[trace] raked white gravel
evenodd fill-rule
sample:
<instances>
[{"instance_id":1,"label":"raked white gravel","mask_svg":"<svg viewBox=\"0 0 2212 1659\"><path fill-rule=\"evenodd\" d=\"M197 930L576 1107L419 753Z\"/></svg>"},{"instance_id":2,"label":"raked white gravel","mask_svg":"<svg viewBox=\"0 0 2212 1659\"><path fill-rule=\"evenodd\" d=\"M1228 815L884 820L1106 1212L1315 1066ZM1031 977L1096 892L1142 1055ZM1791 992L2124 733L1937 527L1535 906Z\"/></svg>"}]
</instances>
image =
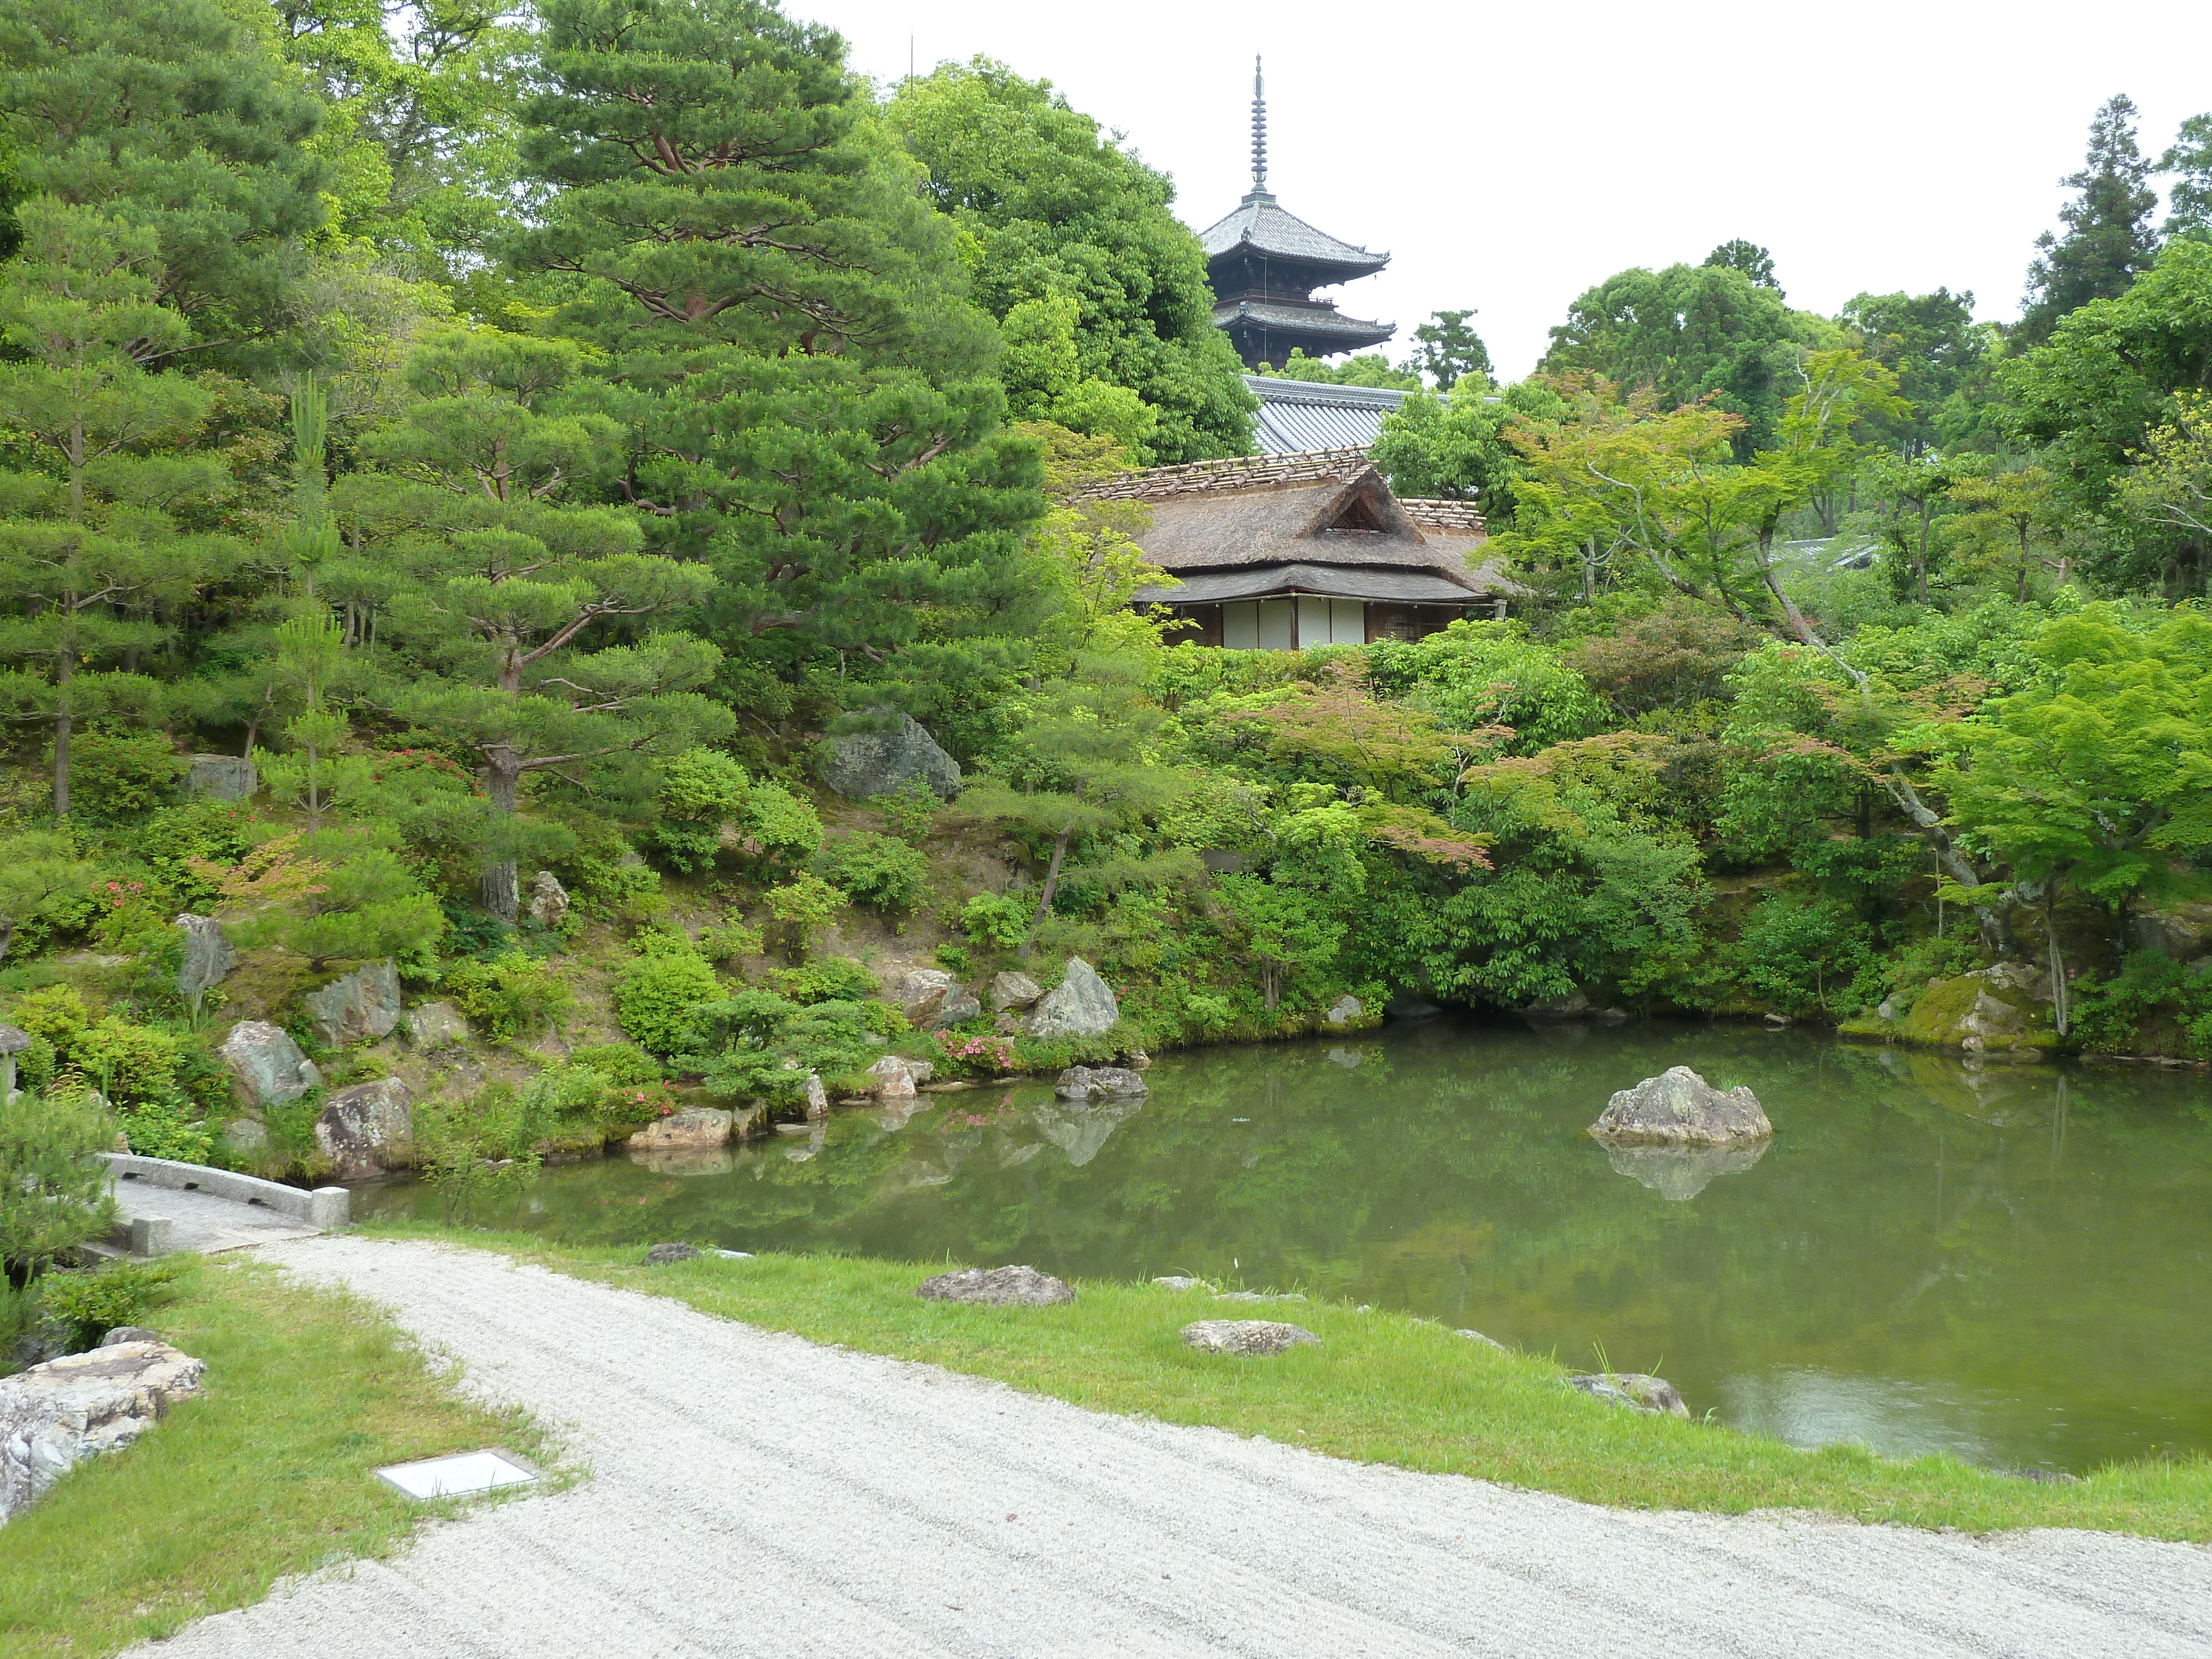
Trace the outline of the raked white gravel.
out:
<instances>
[{"instance_id":1,"label":"raked white gravel","mask_svg":"<svg viewBox=\"0 0 2212 1659\"><path fill-rule=\"evenodd\" d=\"M2212 1653L2212 1550L2100 1534L2048 1531L1984 1540L1804 1517L1622 1512L1473 1480L1337 1462L1282 1445L1090 1413L932 1368L824 1347L461 1248L332 1237L265 1247L270 1259L384 1303L424 1342L461 1360L478 1396L526 1407L562 1436L588 1477L564 1492L505 1502L432 1528L392 1561L343 1565L284 1584L262 1605L204 1620L146 1653L168 1659L384 1659L386 1655L639 1656L2033 1656L2201 1659Z\"/></svg>"}]
</instances>

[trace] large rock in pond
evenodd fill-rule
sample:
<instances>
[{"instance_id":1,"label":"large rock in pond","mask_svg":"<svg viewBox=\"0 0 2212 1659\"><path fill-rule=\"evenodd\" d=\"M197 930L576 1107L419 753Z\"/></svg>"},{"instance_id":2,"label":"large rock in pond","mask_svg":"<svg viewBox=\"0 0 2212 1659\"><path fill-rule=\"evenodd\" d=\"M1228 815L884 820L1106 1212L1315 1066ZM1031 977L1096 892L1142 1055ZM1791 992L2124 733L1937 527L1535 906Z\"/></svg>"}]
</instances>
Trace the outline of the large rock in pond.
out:
<instances>
[{"instance_id":1,"label":"large rock in pond","mask_svg":"<svg viewBox=\"0 0 2212 1659\"><path fill-rule=\"evenodd\" d=\"M394 962L387 959L366 964L301 998L301 1006L312 1019L317 1038L329 1048L380 1039L391 1032L398 1023L401 1011L400 988Z\"/></svg>"},{"instance_id":2,"label":"large rock in pond","mask_svg":"<svg viewBox=\"0 0 2212 1659\"><path fill-rule=\"evenodd\" d=\"M1031 1036L1042 1039L1103 1035L1120 1021L1119 1004L1112 990L1085 960L1072 957L1066 963L1061 982L1037 1003L1027 1026Z\"/></svg>"},{"instance_id":3,"label":"large rock in pond","mask_svg":"<svg viewBox=\"0 0 2212 1659\"><path fill-rule=\"evenodd\" d=\"M160 1340L125 1340L87 1352L55 1358L0 1381L0 1524L26 1510L64 1474L84 1459L126 1447L158 1422L173 1404L200 1391L206 1364Z\"/></svg>"},{"instance_id":4,"label":"large rock in pond","mask_svg":"<svg viewBox=\"0 0 2212 1659\"><path fill-rule=\"evenodd\" d=\"M1292 1324L1267 1321L1210 1320L1192 1322L1182 1328L1182 1337L1186 1345L1200 1352L1238 1357L1256 1357L1279 1353L1297 1346L1318 1344L1321 1339L1307 1329Z\"/></svg>"},{"instance_id":5,"label":"large rock in pond","mask_svg":"<svg viewBox=\"0 0 2212 1659\"><path fill-rule=\"evenodd\" d=\"M1355 1025L1360 1022L1364 1012L1364 1006L1358 997L1346 994L1336 1000L1322 1015L1323 1024L1331 1028L1340 1029Z\"/></svg>"},{"instance_id":6,"label":"large rock in pond","mask_svg":"<svg viewBox=\"0 0 2212 1659\"><path fill-rule=\"evenodd\" d=\"M1748 1170L1762 1158L1771 1144L1770 1138L1729 1146L1679 1146L1609 1142L1605 1149L1613 1171L1628 1176L1670 1201L1685 1201L1694 1197L1719 1176Z\"/></svg>"},{"instance_id":7,"label":"large rock in pond","mask_svg":"<svg viewBox=\"0 0 2212 1659\"><path fill-rule=\"evenodd\" d=\"M731 1111L712 1108L690 1106L654 1121L626 1138L624 1147L634 1152L651 1152L721 1147L731 1139L733 1119Z\"/></svg>"},{"instance_id":8,"label":"large rock in pond","mask_svg":"<svg viewBox=\"0 0 2212 1659\"><path fill-rule=\"evenodd\" d=\"M947 802L957 797L963 784L961 769L920 724L902 712L888 707L865 711L870 727L836 735L829 739L830 755L822 774L830 787L850 799L863 799L895 793L910 781L918 777Z\"/></svg>"},{"instance_id":9,"label":"large rock in pond","mask_svg":"<svg viewBox=\"0 0 2212 1659\"><path fill-rule=\"evenodd\" d=\"M177 980L178 991L187 999L198 999L222 981L237 966L238 956L216 919L186 913L177 915L174 924L185 935Z\"/></svg>"},{"instance_id":10,"label":"large rock in pond","mask_svg":"<svg viewBox=\"0 0 2212 1659\"><path fill-rule=\"evenodd\" d=\"M1719 1091L1687 1066L1675 1066L1630 1089L1616 1092L1589 1133L1603 1140L1664 1146L1729 1146L1766 1139L1774 1131L1755 1096L1747 1086Z\"/></svg>"},{"instance_id":11,"label":"large rock in pond","mask_svg":"<svg viewBox=\"0 0 2212 1659\"><path fill-rule=\"evenodd\" d=\"M1055 1080L1055 1095L1061 1100L1084 1102L1145 1097L1149 1091L1145 1078L1133 1069L1109 1066L1097 1068L1078 1066L1065 1069Z\"/></svg>"},{"instance_id":12,"label":"large rock in pond","mask_svg":"<svg viewBox=\"0 0 2212 1659\"><path fill-rule=\"evenodd\" d=\"M867 1068L866 1075L872 1079L872 1091L882 1101L913 1100L916 1092L916 1079L907 1060L898 1055L885 1055Z\"/></svg>"},{"instance_id":13,"label":"large rock in pond","mask_svg":"<svg viewBox=\"0 0 2212 1659\"><path fill-rule=\"evenodd\" d=\"M411 1091L404 1079L387 1078L345 1088L331 1095L313 1125L318 1148L332 1161L337 1179L368 1180L411 1162L412 1135Z\"/></svg>"},{"instance_id":14,"label":"large rock in pond","mask_svg":"<svg viewBox=\"0 0 2212 1659\"><path fill-rule=\"evenodd\" d=\"M1686 1419L1692 1415L1678 1390L1666 1379L1647 1374L1601 1373L1571 1376L1565 1379L1567 1386L1611 1404L1655 1414L1664 1414Z\"/></svg>"},{"instance_id":15,"label":"large rock in pond","mask_svg":"<svg viewBox=\"0 0 2212 1659\"><path fill-rule=\"evenodd\" d=\"M2011 1053L2029 1056L2057 1045L2051 1017L2048 973L2027 963L2001 963L1989 969L1929 984L1918 996L1897 1027L1897 1035L1906 1042L1968 1051Z\"/></svg>"},{"instance_id":16,"label":"large rock in pond","mask_svg":"<svg viewBox=\"0 0 2212 1659\"><path fill-rule=\"evenodd\" d=\"M289 1035L279 1027L264 1022L249 1021L235 1024L220 1048L218 1055L238 1091L248 1105L261 1109L296 1100L320 1084L320 1075Z\"/></svg>"},{"instance_id":17,"label":"large rock in pond","mask_svg":"<svg viewBox=\"0 0 2212 1659\"><path fill-rule=\"evenodd\" d=\"M934 1276L918 1286L915 1294L924 1299L1015 1305L1039 1306L1066 1303L1075 1299L1075 1291L1064 1281L1022 1264L991 1269L969 1268Z\"/></svg>"}]
</instances>

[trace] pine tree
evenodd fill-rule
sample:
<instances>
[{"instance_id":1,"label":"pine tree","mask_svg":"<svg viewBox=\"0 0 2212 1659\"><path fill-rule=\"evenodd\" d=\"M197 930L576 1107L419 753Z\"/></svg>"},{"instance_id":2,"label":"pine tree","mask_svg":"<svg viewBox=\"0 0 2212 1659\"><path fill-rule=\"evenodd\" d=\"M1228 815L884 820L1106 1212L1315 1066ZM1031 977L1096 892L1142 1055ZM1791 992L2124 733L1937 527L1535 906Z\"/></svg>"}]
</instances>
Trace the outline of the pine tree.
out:
<instances>
[{"instance_id":1,"label":"pine tree","mask_svg":"<svg viewBox=\"0 0 2212 1659\"><path fill-rule=\"evenodd\" d=\"M0 475L0 658L24 665L4 687L12 713L50 724L53 739L53 811L70 812L70 737L87 717L149 712L157 690L136 667L174 635L173 607L235 556L222 539L185 534L171 514L187 501L225 495L231 480L214 459L173 453L197 435L209 417L212 394L180 375L149 374L146 363L168 355L186 331L182 318L155 303L162 276L152 231L42 198L21 210L27 246L0 288L0 330L20 360L0 366L0 427L12 428L46 470Z\"/></svg>"},{"instance_id":2,"label":"pine tree","mask_svg":"<svg viewBox=\"0 0 2212 1659\"><path fill-rule=\"evenodd\" d=\"M1035 453L1003 434L992 323L969 301L951 227L915 191L911 170L843 68L839 39L757 0L557 0L545 7L541 56L547 90L526 107L525 161L556 194L510 253L522 267L571 278L560 328L598 344L620 362L599 405L632 434L613 495L644 512L657 548L709 563L720 582L706 622L718 645L793 677L808 659L884 674L890 657L927 638L935 646L1025 602L1020 533L1041 510ZM904 671L912 682L944 677L918 665Z\"/></svg>"},{"instance_id":3,"label":"pine tree","mask_svg":"<svg viewBox=\"0 0 2212 1659\"><path fill-rule=\"evenodd\" d=\"M274 52L265 15L210 0L15 0L0 12L0 101L23 191L100 210L155 235L161 270L155 297L192 321L192 336L166 336L162 351L209 349L264 334L281 324L301 263L301 240L324 222L330 169L313 147L324 106Z\"/></svg>"},{"instance_id":4,"label":"pine tree","mask_svg":"<svg viewBox=\"0 0 2212 1659\"><path fill-rule=\"evenodd\" d=\"M2046 232L2038 239L2039 255L2031 265L2017 337L2026 345L2047 341L2060 319L2083 303L2124 294L2155 257L2158 243L2150 219L2159 198L2148 182L2152 164L2140 154L2136 134L2136 107L2125 95L2109 100L2093 118L2085 167L2061 182L2080 194L2060 210L2066 229L2063 237Z\"/></svg>"},{"instance_id":5,"label":"pine tree","mask_svg":"<svg viewBox=\"0 0 2212 1659\"><path fill-rule=\"evenodd\" d=\"M556 413L544 405L560 392L582 357L576 346L482 331L437 338L419 348L410 373L422 398L397 425L365 441L364 450L389 471L348 477L337 506L362 537L367 553L345 572L348 601L380 610L396 651L378 653L386 689L372 694L400 716L477 750L493 818L481 887L486 907L511 921L517 908L516 818L523 779L546 771L578 781L635 757L674 752L726 733L733 722L727 708L697 694L720 662L713 645L678 632L617 637L609 630L696 607L714 586L711 571L643 553L638 516L620 507L567 505L567 487L612 447L605 422Z\"/></svg>"}]
</instances>

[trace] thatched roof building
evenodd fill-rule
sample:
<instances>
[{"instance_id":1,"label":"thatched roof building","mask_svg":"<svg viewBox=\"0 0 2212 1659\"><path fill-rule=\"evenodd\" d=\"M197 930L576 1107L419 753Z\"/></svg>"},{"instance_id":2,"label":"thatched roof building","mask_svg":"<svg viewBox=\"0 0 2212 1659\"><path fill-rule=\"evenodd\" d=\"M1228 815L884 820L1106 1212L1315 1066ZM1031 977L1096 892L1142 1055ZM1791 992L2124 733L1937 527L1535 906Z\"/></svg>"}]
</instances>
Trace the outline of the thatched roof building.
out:
<instances>
[{"instance_id":1,"label":"thatched roof building","mask_svg":"<svg viewBox=\"0 0 2212 1659\"><path fill-rule=\"evenodd\" d=\"M1122 475L1081 488L1074 499L1139 501L1148 507L1152 524L1139 539L1149 560L1179 579L1181 586L1140 590L1136 602L1167 604L1196 626L1182 637L1230 648L1294 649L1321 644L1419 638L1463 616L1501 616L1512 586L1480 557L1486 534L1479 514L1467 502L1397 499L1364 450L1339 449L1194 463Z\"/></svg>"}]
</instances>

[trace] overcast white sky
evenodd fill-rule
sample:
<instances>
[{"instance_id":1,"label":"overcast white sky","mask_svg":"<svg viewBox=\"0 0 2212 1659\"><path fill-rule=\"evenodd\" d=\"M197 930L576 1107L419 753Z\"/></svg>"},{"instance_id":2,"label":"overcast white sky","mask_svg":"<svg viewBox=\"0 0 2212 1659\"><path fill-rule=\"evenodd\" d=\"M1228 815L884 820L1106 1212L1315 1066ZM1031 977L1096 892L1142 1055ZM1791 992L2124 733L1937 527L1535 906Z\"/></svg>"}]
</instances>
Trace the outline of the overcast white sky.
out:
<instances>
[{"instance_id":1,"label":"overcast white sky","mask_svg":"<svg viewBox=\"0 0 2212 1659\"><path fill-rule=\"evenodd\" d=\"M2056 223L2060 177L2079 167L2091 113L2106 97L2125 91L2141 108L2142 147L2155 158L2186 116L2212 108L2212 0L2142 0L2115 6L1876 0L1841 6L1729 3L1476 6L1407 0L1267 0L1240 5L1131 0L1110 6L994 0L784 0L788 10L838 27L860 71L889 81L906 73L910 35L919 66L986 53L1054 85L1176 182L1178 212L1198 228L1230 210L1247 187L1251 56L1267 55L1271 185L1285 208L1342 239L1392 253L1387 271L1333 292L1347 313L1397 321L1394 359L1409 349L1412 327L1437 308L1469 307L1504 376L1527 373L1574 295L1621 268L1700 260L1715 244L1740 234L1770 247L1791 303L1831 314L1856 292L1971 289L1983 319L2013 319L2035 235Z\"/></svg>"}]
</instances>

